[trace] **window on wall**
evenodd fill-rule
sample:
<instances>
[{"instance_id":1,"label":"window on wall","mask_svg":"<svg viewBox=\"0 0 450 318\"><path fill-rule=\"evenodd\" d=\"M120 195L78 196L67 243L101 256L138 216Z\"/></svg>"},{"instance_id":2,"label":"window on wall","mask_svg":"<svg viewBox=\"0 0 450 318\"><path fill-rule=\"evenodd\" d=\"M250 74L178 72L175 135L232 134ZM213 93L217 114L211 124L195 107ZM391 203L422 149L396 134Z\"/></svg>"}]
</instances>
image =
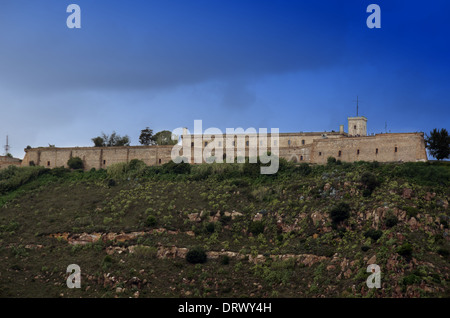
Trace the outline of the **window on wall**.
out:
<instances>
[{"instance_id":1,"label":"window on wall","mask_svg":"<svg viewBox=\"0 0 450 318\"><path fill-rule=\"evenodd\" d=\"M319 156L323 155L321 154L323 153L319 152Z\"/></svg>"},{"instance_id":2,"label":"window on wall","mask_svg":"<svg viewBox=\"0 0 450 318\"><path fill-rule=\"evenodd\" d=\"M378 149L377 147L375 153L378 154Z\"/></svg>"},{"instance_id":3,"label":"window on wall","mask_svg":"<svg viewBox=\"0 0 450 318\"><path fill-rule=\"evenodd\" d=\"M356 129L356 125L354 125L354 129Z\"/></svg>"},{"instance_id":4,"label":"window on wall","mask_svg":"<svg viewBox=\"0 0 450 318\"><path fill-rule=\"evenodd\" d=\"M208 142L206 142L204 143L205 147L208 145Z\"/></svg>"},{"instance_id":5,"label":"window on wall","mask_svg":"<svg viewBox=\"0 0 450 318\"><path fill-rule=\"evenodd\" d=\"M342 152L343 151L339 150L338 155L338 157L341 157Z\"/></svg>"},{"instance_id":6,"label":"window on wall","mask_svg":"<svg viewBox=\"0 0 450 318\"><path fill-rule=\"evenodd\" d=\"M303 156L300 156L300 160L302 161L303 160Z\"/></svg>"},{"instance_id":7,"label":"window on wall","mask_svg":"<svg viewBox=\"0 0 450 318\"><path fill-rule=\"evenodd\" d=\"M398 150L398 148L396 146L394 151L397 152Z\"/></svg>"},{"instance_id":8,"label":"window on wall","mask_svg":"<svg viewBox=\"0 0 450 318\"><path fill-rule=\"evenodd\" d=\"M249 141L246 141L246 146L249 146Z\"/></svg>"},{"instance_id":9,"label":"window on wall","mask_svg":"<svg viewBox=\"0 0 450 318\"><path fill-rule=\"evenodd\" d=\"M47 164L47 166L50 166L50 161L48 161Z\"/></svg>"},{"instance_id":10,"label":"window on wall","mask_svg":"<svg viewBox=\"0 0 450 318\"><path fill-rule=\"evenodd\" d=\"M191 142L191 147L194 147L194 142Z\"/></svg>"},{"instance_id":11,"label":"window on wall","mask_svg":"<svg viewBox=\"0 0 450 318\"><path fill-rule=\"evenodd\" d=\"M305 145L305 140L303 139L301 143L303 144L301 145Z\"/></svg>"},{"instance_id":12,"label":"window on wall","mask_svg":"<svg viewBox=\"0 0 450 318\"><path fill-rule=\"evenodd\" d=\"M357 155L361 154L360 153L360 150L358 148L357 150Z\"/></svg>"},{"instance_id":13,"label":"window on wall","mask_svg":"<svg viewBox=\"0 0 450 318\"><path fill-rule=\"evenodd\" d=\"M107 164L106 163L106 160L103 160L103 165Z\"/></svg>"}]
</instances>

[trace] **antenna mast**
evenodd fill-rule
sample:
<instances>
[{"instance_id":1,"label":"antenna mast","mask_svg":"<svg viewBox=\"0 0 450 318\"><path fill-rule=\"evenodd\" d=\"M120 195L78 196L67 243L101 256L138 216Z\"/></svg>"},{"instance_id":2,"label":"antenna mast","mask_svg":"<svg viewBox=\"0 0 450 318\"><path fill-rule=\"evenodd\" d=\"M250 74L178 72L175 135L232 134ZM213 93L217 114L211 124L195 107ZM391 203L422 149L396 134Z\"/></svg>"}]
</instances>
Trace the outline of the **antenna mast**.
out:
<instances>
[{"instance_id":1,"label":"antenna mast","mask_svg":"<svg viewBox=\"0 0 450 318\"><path fill-rule=\"evenodd\" d=\"M359 98L357 95L356 106L356 117L360 116L359 115Z\"/></svg>"},{"instance_id":2,"label":"antenna mast","mask_svg":"<svg viewBox=\"0 0 450 318\"><path fill-rule=\"evenodd\" d=\"M5 148L5 154L6 156L9 152L10 148L8 140L8 134L6 137L6 144L4 148Z\"/></svg>"}]
</instances>

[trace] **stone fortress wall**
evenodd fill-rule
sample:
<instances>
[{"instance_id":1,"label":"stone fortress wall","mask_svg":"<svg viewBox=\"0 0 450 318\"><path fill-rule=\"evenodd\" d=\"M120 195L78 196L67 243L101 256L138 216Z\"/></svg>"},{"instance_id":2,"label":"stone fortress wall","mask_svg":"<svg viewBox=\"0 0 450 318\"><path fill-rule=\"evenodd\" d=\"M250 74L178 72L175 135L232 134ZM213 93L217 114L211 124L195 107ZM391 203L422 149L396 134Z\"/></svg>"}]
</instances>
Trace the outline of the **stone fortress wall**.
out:
<instances>
[{"instance_id":1,"label":"stone fortress wall","mask_svg":"<svg viewBox=\"0 0 450 318\"><path fill-rule=\"evenodd\" d=\"M367 136L367 118L361 117L348 117L349 133L344 132L342 124L338 132L316 132L280 133L277 139L268 133L267 138L261 138L254 142L251 135L242 136L246 157L253 150L258 151L258 147L263 147L270 151L272 146L279 146L279 156L289 161L322 164L327 163L327 158L331 156L346 162L361 161L396 162L427 161L427 156L423 133L394 133L378 134ZM121 162L128 162L133 159L143 160L148 165L161 165L170 161L173 145L168 146L136 146L114 147L84 147L62 148L52 147L25 149L26 154L22 162L22 166L28 166L32 161L36 165L52 168L63 166L67 168L67 161L72 157L80 157L83 161L86 170L106 168L113 164ZM196 150L203 151L214 138L207 135L182 135L182 146L191 148L191 163L194 163L194 155ZM226 145L232 145L236 157L238 144L240 137L223 135L221 141L216 143L215 147L222 147L224 156L226 156ZM180 155L184 155L181 150Z\"/></svg>"},{"instance_id":2,"label":"stone fortress wall","mask_svg":"<svg viewBox=\"0 0 450 318\"><path fill-rule=\"evenodd\" d=\"M19 159L6 156L0 156L0 170L6 168L11 165L17 166L21 166L21 161L23 161Z\"/></svg>"}]
</instances>

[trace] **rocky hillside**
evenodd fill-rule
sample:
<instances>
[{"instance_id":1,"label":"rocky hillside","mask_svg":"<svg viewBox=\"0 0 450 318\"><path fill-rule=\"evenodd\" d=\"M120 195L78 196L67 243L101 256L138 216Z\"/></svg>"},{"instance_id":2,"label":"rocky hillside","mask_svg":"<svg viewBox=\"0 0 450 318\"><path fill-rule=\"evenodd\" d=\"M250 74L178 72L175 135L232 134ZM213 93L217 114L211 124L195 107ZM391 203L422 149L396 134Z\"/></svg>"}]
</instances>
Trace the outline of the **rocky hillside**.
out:
<instances>
[{"instance_id":1,"label":"rocky hillside","mask_svg":"<svg viewBox=\"0 0 450 318\"><path fill-rule=\"evenodd\" d=\"M161 167L148 167L138 161L113 166L107 170L81 172L59 168L50 170L39 167L9 168L0 173L0 297L435 297L449 297L449 224L450 166L436 163L385 164L361 162L351 164L331 160L324 166L293 165L283 161L276 176L262 176L256 164L206 164L197 166L168 164ZM68 289L66 268L72 263L81 267L81 288ZM381 274L381 288L368 288L366 281L370 274L367 270L369 264L378 264Z\"/></svg>"}]
</instances>

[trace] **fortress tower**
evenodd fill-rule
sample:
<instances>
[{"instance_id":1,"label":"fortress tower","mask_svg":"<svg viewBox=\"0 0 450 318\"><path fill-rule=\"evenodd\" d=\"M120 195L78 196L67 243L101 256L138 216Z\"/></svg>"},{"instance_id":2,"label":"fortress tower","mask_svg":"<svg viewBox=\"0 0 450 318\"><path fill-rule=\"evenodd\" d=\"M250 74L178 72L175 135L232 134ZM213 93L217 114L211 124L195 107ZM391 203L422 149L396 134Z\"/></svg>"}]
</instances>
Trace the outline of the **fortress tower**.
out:
<instances>
[{"instance_id":1,"label":"fortress tower","mask_svg":"<svg viewBox=\"0 0 450 318\"><path fill-rule=\"evenodd\" d=\"M351 136L367 136L367 118L363 116L358 116L360 117L348 117L348 135Z\"/></svg>"}]
</instances>

